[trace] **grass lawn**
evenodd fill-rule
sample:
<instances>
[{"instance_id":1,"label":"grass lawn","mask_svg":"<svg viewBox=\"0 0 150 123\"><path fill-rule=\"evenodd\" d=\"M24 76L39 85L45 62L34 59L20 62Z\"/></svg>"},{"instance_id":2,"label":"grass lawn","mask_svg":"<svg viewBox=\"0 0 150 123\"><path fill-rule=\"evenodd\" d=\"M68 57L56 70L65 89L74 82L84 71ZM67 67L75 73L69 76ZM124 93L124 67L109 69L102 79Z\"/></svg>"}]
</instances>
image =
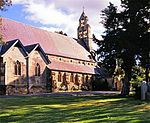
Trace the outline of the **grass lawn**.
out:
<instances>
[{"instance_id":1,"label":"grass lawn","mask_svg":"<svg viewBox=\"0 0 150 123\"><path fill-rule=\"evenodd\" d=\"M121 98L114 96L108 96L96 95L94 96L72 96L50 97L22 97L4 98L0 98L0 123L55 123L101 123L105 122L116 123L124 123L128 122L135 123L150 123L150 102L146 101L142 101L136 100L132 98Z\"/></svg>"}]
</instances>

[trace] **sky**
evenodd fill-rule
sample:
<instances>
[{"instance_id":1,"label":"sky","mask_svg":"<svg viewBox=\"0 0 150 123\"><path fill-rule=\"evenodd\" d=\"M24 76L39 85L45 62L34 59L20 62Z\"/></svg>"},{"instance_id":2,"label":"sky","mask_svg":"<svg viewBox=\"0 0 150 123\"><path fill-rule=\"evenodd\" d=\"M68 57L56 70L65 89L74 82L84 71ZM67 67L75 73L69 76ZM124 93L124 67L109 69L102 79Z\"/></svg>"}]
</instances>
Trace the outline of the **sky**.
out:
<instances>
[{"instance_id":1,"label":"sky","mask_svg":"<svg viewBox=\"0 0 150 123\"><path fill-rule=\"evenodd\" d=\"M34 26L43 29L53 32L62 30L65 34L66 32L69 37L77 38L77 28L79 24L79 18L81 14L83 12L83 8L84 6L84 11L85 13L88 17L91 28L92 34L95 34L97 38L101 39L101 36L105 30L102 24L100 24L101 18L100 19L101 10L102 10L108 6L110 1L111 2L117 6L120 4L120 0L12 0L12 6L7 8L7 11L1 12L0 10L0 16L4 17Z\"/></svg>"}]
</instances>

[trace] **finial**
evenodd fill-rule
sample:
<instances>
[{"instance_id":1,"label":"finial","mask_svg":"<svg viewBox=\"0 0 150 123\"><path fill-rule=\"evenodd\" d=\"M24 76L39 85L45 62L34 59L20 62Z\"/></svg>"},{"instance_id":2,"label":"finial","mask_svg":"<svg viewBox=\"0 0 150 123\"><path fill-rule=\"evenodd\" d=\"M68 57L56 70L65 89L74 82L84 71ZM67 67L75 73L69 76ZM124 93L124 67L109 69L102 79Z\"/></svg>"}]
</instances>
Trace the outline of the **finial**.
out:
<instances>
[{"instance_id":1,"label":"finial","mask_svg":"<svg viewBox=\"0 0 150 123\"><path fill-rule=\"evenodd\" d=\"M85 9L83 5L83 11L84 13L84 9Z\"/></svg>"}]
</instances>

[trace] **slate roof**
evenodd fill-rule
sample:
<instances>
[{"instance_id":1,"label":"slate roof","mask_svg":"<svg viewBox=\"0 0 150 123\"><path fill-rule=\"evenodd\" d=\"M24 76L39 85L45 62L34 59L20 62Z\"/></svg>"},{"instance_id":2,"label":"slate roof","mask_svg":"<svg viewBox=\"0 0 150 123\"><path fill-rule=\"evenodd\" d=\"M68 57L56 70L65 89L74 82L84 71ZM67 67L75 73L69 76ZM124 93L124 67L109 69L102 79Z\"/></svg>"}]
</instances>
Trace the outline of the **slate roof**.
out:
<instances>
[{"instance_id":1,"label":"slate roof","mask_svg":"<svg viewBox=\"0 0 150 123\"><path fill-rule=\"evenodd\" d=\"M60 34L54 33L44 30L30 26L26 25L22 23L11 20L4 18L2 18L2 25L0 29L3 37L4 41L7 41L15 39L20 39L24 46L27 45L29 45L39 43L45 52L45 53L69 57L72 58L82 59L83 60L90 61L89 57L87 57L91 54L86 50L79 44L78 45L77 41L72 38L65 36L64 36Z\"/></svg>"},{"instance_id":2,"label":"slate roof","mask_svg":"<svg viewBox=\"0 0 150 123\"><path fill-rule=\"evenodd\" d=\"M17 40L13 40L9 42L4 45L1 45L1 50L0 55L4 54L16 41Z\"/></svg>"},{"instance_id":3,"label":"slate roof","mask_svg":"<svg viewBox=\"0 0 150 123\"><path fill-rule=\"evenodd\" d=\"M33 45L29 45L25 46L26 51L29 53L33 51L33 49L38 45L36 44L31 44Z\"/></svg>"},{"instance_id":4,"label":"slate roof","mask_svg":"<svg viewBox=\"0 0 150 123\"><path fill-rule=\"evenodd\" d=\"M33 51L35 50L40 51L43 55L43 56L45 59L48 65L50 62L50 60L49 60L47 55L45 53L41 47L39 43L36 44L34 44L25 46L25 49L28 53L29 54Z\"/></svg>"},{"instance_id":5,"label":"slate roof","mask_svg":"<svg viewBox=\"0 0 150 123\"><path fill-rule=\"evenodd\" d=\"M1 48L0 55L4 55L11 47L17 45L22 48L25 56L29 55L27 54L25 49L23 45L22 44L19 39L14 39L16 40L9 41L2 45L1 44Z\"/></svg>"}]
</instances>

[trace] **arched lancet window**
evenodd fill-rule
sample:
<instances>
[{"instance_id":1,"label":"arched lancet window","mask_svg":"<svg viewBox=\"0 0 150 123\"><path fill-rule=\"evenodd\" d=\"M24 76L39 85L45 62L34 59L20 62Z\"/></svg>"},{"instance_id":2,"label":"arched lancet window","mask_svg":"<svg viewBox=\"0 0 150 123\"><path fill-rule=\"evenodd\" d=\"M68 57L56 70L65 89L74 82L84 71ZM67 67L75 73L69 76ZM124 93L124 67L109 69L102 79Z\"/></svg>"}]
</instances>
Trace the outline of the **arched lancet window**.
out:
<instances>
[{"instance_id":1,"label":"arched lancet window","mask_svg":"<svg viewBox=\"0 0 150 123\"><path fill-rule=\"evenodd\" d=\"M70 82L74 82L74 78L73 73L71 73L70 78Z\"/></svg>"},{"instance_id":2,"label":"arched lancet window","mask_svg":"<svg viewBox=\"0 0 150 123\"><path fill-rule=\"evenodd\" d=\"M15 70L14 73L15 71L15 75L21 75L21 63L17 60L15 63L14 70Z\"/></svg>"},{"instance_id":3,"label":"arched lancet window","mask_svg":"<svg viewBox=\"0 0 150 123\"><path fill-rule=\"evenodd\" d=\"M58 74L58 82L59 82L63 81L61 80L62 76L60 71Z\"/></svg>"},{"instance_id":4,"label":"arched lancet window","mask_svg":"<svg viewBox=\"0 0 150 123\"><path fill-rule=\"evenodd\" d=\"M75 76L75 84L78 85L79 83L79 79L77 73Z\"/></svg>"},{"instance_id":5,"label":"arched lancet window","mask_svg":"<svg viewBox=\"0 0 150 123\"><path fill-rule=\"evenodd\" d=\"M91 83L94 79L94 76L92 75L90 78Z\"/></svg>"},{"instance_id":6,"label":"arched lancet window","mask_svg":"<svg viewBox=\"0 0 150 123\"><path fill-rule=\"evenodd\" d=\"M35 67L35 76L40 76L40 65L37 63Z\"/></svg>"},{"instance_id":7,"label":"arched lancet window","mask_svg":"<svg viewBox=\"0 0 150 123\"><path fill-rule=\"evenodd\" d=\"M78 82L78 75L76 73L75 78L75 82Z\"/></svg>"},{"instance_id":8,"label":"arched lancet window","mask_svg":"<svg viewBox=\"0 0 150 123\"><path fill-rule=\"evenodd\" d=\"M63 78L63 82L66 83L66 73L64 73Z\"/></svg>"},{"instance_id":9,"label":"arched lancet window","mask_svg":"<svg viewBox=\"0 0 150 123\"><path fill-rule=\"evenodd\" d=\"M82 83L84 83L84 75L82 75Z\"/></svg>"},{"instance_id":10,"label":"arched lancet window","mask_svg":"<svg viewBox=\"0 0 150 123\"><path fill-rule=\"evenodd\" d=\"M88 74L86 77L86 82L88 82Z\"/></svg>"}]
</instances>

